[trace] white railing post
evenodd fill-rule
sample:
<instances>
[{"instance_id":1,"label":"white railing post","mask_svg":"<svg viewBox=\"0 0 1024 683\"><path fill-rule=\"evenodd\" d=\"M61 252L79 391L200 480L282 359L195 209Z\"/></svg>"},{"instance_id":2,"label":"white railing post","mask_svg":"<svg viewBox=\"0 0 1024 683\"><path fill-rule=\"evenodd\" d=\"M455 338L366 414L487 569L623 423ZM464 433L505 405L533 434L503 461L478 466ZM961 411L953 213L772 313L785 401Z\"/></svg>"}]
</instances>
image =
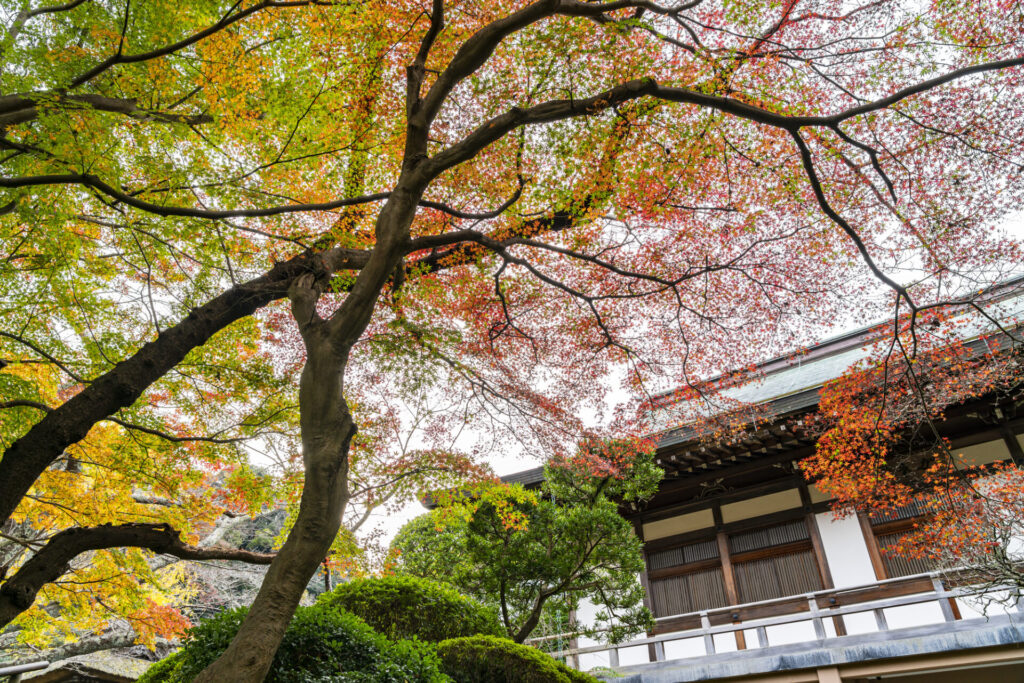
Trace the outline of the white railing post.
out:
<instances>
[{"instance_id":1,"label":"white railing post","mask_svg":"<svg viewBox=\"0 0 1024 683\"><path fill-rule=\"evenodd\" d=\"M711 627L709 618L706 611L700 613L700 617L701 627L704 632L704 643L706 651L706 654L715 654L716 652L713 635L707 632Z\"/></svg>"},{"instance_id":2,"label":"white railing post","mask_svg":"<svg viewBox=\"0 0 1024 683\"><path fill-rule=\"evenodd\" d=\"M955 620L955 616L944 588L942 580L938 577L932 577L932 585L935 592L939 597L939 606L945 621L950 622Z\"/></svg>"},{"instance_id":3,"label":"white railing post","mask_svg":"<svg viewBox=\"0 0 1024 683\"><path fill-rule=\"evenodd\" d=\"M765 626L760 626L755 629L759 642L759 647L764 648L769 646L767 632Z\"/></svg>"},{"instance_id":4,"label":"white railing post","mask_svg":"<svg viewBox=\"0 0 1024 683\"><path fill-rule=\"evenodd\" d=\"M823 622L818 607L816 598L810 595L808 598L809 611L812 616L812 621L816 637L820 640L824 640L826 637L826 633Z\"/></svg>"},{"instance_id":5,"label":"white railing post","mask_svg":"<svg viewBox=\"0 0 1024 683\"><path fill-rule=\"evenodd\" d=\"M883 608L877 608L872 610L879 631L887 631L888 627L886 619Z\"/></svg>"},{"instance_id":6,"label":"white railing post","mask_svg":"<svg viewBox=\"0 0 1024 683\"><path fill-rule=\"evenodd\" d=\"M890 631L884 609L939 601L945 618L950 622L955 616L955 609L948 600L958 597L996 590L990 586L985 588L971 587L946 590L939 577L929 573L896 579L884 580L870 585L831 589L790 597L671 616L659 617L658 621L683 617L689 619L698 618L699 626L622 643L571 648L550 654L556 658L563 657L571 658L578 667L578 657L583 654L608 652L610 666L619 667L619 650L623 647L648 646L650 660L659 662L667 660L665 643L699 637L703 638L706 655L717 655L714 639L717 635L733 634L739 631L755 631L761 648L770 647L767 628L811 620L818 640L828 638L824 624L826 618L839 618L851 614L872 613L879 631ZM737 620L717 626L711 624L711 612L718 619L739 608L746 609L777 604L786 600L794 609L775 616L749 619L742 623ZM914 581L914 593L890 598L876 598L850 602L847 597L842 599L849 604L835 604L839 596L898 582L909 586ZM929 580L933 590L918 592L918 581ZM833 606L822 609L818 601L830 598ZM799 599L806 600L807 611L800 610ZM1024 595L1018 602L1018 609L1024 609ZM535 640L542 641L558 636L545 636Z\"/></svg>"}]
</instances>

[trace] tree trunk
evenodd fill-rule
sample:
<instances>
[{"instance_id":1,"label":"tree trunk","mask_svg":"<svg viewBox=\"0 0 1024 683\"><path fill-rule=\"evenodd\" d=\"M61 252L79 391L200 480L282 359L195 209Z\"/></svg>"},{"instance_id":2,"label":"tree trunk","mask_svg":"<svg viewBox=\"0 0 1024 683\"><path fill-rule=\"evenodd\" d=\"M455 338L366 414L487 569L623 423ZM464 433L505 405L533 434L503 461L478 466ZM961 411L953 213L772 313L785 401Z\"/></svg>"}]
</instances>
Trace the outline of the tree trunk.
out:
<instances>
[{"instance_id":1,"label":"tree trunk","mask_svg":"<svg viewBox=\"0 0 1024 683\"><path fill-rule=\"evenodd\" d=\"M300 405L305 476L299 512L292 530L265 577L262 586L236 636L224 654L194 680L222 683L262 681L269 670L273 657L305 589L338 533L344 508L348 500L348 450L356 429L342 395L342 377L347 354L337 355L326 338L321 336L317 348L308 348L309 356L300 381Z\"/></svg>"},{"instance_id":2,"label":"tree trunk","mask_svg":"<svg viewBox=\"0 0 1024 683\"><path fill-rule=\"evenodd\" d=\"M526 621L522 625L513 638L514 642L522 644L537 627L540 621L544 604L547 598L539 598Z\"/></svg>"},{"instance_id":3,"label":"tree trunk","mask_svg":"<svg viewBox=\"0 0 1024 683\"><path fill-rule=\"evenodd\" d=\"M289 291L293 313L305 344L307 358L300 382L299 404L305 478L298 517L286 541L274 560L246 617L227 650L195 679L195 683L251 683L264 680L306 586L317 570L339 530L345 505L348 501L348 451L356 429L343 395L344 375L350 351L371 320L378 297L401 260L422 186L413 191L401 187L401 182L377 218L377 244L341 307L327 320L321 319L316 310L318 296L313 273L297 278Z\"/></svg>"},{"instance_id":4,"label":"tree trunk","mask_svg":"<svg viewBox=\"0 0 1024 683\"><path fill-rule=\"evenodd\" d=\"M253 313L270 302L283 297L294 278L316 267L328 270L363 267L368 258L366 252L337 248L325 252L307 252L276 265L266 274L235 286L190 313L187 317L146 344L134 354L94 380L80 392L47 414L7 448L0 459L0 524L7 521L41 474L69 446L82 440L97 422L132 404L152 385L184 359L188 353L206 343L212 336L232 323Z\"/></svg>"}]
</instances>

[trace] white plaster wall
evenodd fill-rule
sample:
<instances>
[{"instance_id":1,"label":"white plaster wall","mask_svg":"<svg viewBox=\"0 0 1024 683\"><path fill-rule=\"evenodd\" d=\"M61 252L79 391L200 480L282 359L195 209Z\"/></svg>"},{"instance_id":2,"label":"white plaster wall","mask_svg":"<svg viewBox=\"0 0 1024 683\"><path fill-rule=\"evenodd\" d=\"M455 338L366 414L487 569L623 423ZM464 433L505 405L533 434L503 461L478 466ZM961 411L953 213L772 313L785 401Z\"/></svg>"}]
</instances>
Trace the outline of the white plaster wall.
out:
<instances>
[{"instance_id":1,"label":"white plaster wall","mask_svg":"<svg viewBox=\"0 0 1024 683\"><path fill-rule=\"evenodd\" d=\"M826 557L836 588L875 583L875 576L859 521L853 514L836 520L830 511L815 515ZM924 625L944 621L937 601L886 609L884 613L890 629ZM843 618L849 634L873 632L878 630L874 615L870 612L850 615Z\"/></svg>"},{"instance_id":2,"label":"white plaster wall","mask_svg":"<svg viewBox=\"0 0 1024 683\"><path fill-rule=\"evenodd\" d=\"M610 667L609 653L605 652L593 653L581 654L579 657L579 670L584 671L588 671L597 667ZM582 641L580 646L583 647Z\"/></svg>"},{"instance_id":3,"label":"white plaster wall","mask_svg":"<svg viewBox=\"0 0 1024 683\"><path fill-rule=\"evenodd\" d=\"M854 515L836 519L830 511L815 515L824 551L835 586L841 588L874 584L876 580L859 522ZM941 622L943 618L938 601L885 609L885 616L890 630ZM777 645L814 640L815 636L812 622L804 621L767 628L769 645ZM691 636L664 643L666 658L670 660L702 656L706 654L702 636ZM845 615L843 619L848 634L872 633L878 630L874 614L870 611ZM647 646L620 648L619 659L621 666L649 662ZM608 652L580 656L582 670L609 665ZM730 652L737 649L733 633L715 635L715 646L718 653ZM965 600L957 600L963 618L968 619L982 616L976 606ZM582 623L592 623L596 609L585 601L578 610L577 619ZM766 643L760 643L753 627L744 630L748 648L766 647ZM826 617L823 621L827 638L836 636L832 619ZM589 638L579 638L579 646L584 647L600 644ZM1001 613L1003 609L996 607L991 613Z\"/></svg>"},{"instance_id":4,"label":"white plaster wall","mask_svg":"<svg viewBox=\"0 0 1024 683\"><path fill-rule=\"evenodd\" d=\"M935 623L939 623L945 621L938 601L922 603L891 608L883 610L889 630Z\"/></svg>"},{"instance_id":5,"label":"white plaster wall","mask_svg":"<svg viewBox=\"0 0 1024 683\"><path fill-rule=\"evenodd\" d=\"M679 659L706 655L706 650L702 637L691 637L679 640L667 641L664 644L666 660Z\"/></svg>"},{"instance_id":6,"label":"white plaster wall","mask_svg":"<svg viewBox=\"0 0 1024 683\"><path fill-rule=\"evenodd\" d=\"M724 633L722 634L715 634L713 637L716 653L720 653L733 652L738 650L735 633Z\"/></svg>"},{"instance_id":7,"label":"white plaster wall","mask_svg":"<svg viewBox=\"0 0 1024 683\"><path fill-rule=\"evenodd\" d=\"M648 663L650 661L648 647L644 645L623 648L619 648L619 666ZM608 667L610 660L610 654L606 652L580 654L579 668L585 671L599 666ZM576 613L577 624L590 626L594 624L597 608L587 600L582 600ZM605 642L581 636L578 640L578 647L583 648L593 646L604 646ZM644 633L635 637L644 637Z\"/></svg>"},{"instance_id":8,"label":"white plaster wall","mask_svg":"<svg viewBox=\"0 0 1024 683\"><path fill-rule=\"evenodd\" d=\"M605 667L609 666L610 656L607 652L580 654L579 661L579 669L585 671L600 666ZM584 626L593 625L597 610L595 606L587 600L583 600L579 605L576 612L577 623ZM578 647L583 648L602 644L595 640L581 636L578 640Z\"/></svg>"},{"instance_id":9,"label":"white plaster wall","mask_svg":"<svg viewBox=\"0 0 1024 683\"><path fill-rule=\"evenodd\" d=\"M873 583L876 579L859 522L855 516L851 515L836 519L832 512L823 512L815 516L827 562L836 588L861 585Z\"/></svg>"},{"instance_id":10,"label":"white plaster wall","mask_svg":"<svg viewBox=\"0 0 1024 683\"><path fill-rule=\"evenodd\" d=\"M765 629L769 644L773 646L817 640L812 621L805 621L773 626L769 626Z\"/></svg>"},{"instance_id":11,"label":"white plaster wall","mask_svg":"<svg viewBox=\"0 0 1024 683\"><path fill-rule=\"evenodd\" d=\"M843 619L847 634L852 635L876 632L878 631L876 620L872 612L860 612L843 615Z\"/></svg>"},{"instance_id":12,"label":"white plaster wall","mask_svg":"<svg viewBox=\"0 0 1024 683\"><path fill-rule=\"evenodd\" d=\"M619 648L619 660L620 666L625 666L639 664L645 664L650 662L649 649L647 645L636 646L623 648Z\"/></svg>"}]
</instances>

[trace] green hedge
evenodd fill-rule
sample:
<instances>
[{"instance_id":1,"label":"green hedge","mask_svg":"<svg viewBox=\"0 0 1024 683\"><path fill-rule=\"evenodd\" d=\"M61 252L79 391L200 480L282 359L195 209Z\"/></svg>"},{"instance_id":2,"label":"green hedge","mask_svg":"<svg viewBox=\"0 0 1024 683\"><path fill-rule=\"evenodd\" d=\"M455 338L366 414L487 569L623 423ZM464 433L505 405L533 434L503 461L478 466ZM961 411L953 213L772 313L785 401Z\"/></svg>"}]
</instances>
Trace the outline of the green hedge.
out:
<instances>
[{"instance_id":1,"label":"green hedge","mask_svg":"<svg viewBox=\"0 0 1024 683\"><path fill-rule=\"evenodd\" d=\"M449 678L440 672L438 657L428 645L402 639L393 643L375 632L355 615L336 609L315 605L298 609L285 635L266 679L268 683L334 682L339 683L449 683ZM248 611L240 607L205 621L190 631L182 650L155 665L139 679L139 683L188 683L227 648Z\"/></svg>"},{"instance_id":2,"label":"green hedge","mask_svg":"<svg viewBox=\"0 0 1024 683\"><path fill-rule=\"evenodd\" d=\"M500 636L506 635L494 611L463 595L448 585L415 577L401 576L360 579L345 583L320 598L317 604L344 609L358 616L379 633L391 639L412 638L432 642L481 634Z\"/></svg>"},{"instance_id":3,"label":"green hedge","mask_svg":"<svg viewBox=\"0 0 1024 683\"><path fill-rule=\"evenodd\" d=\"M519 644L507 639L488 636L476 636L446 640L437 646L443 669L456 683L596 683L596 679L586 674L574 670L531 647Z\"/></svg>"}]
</instances>

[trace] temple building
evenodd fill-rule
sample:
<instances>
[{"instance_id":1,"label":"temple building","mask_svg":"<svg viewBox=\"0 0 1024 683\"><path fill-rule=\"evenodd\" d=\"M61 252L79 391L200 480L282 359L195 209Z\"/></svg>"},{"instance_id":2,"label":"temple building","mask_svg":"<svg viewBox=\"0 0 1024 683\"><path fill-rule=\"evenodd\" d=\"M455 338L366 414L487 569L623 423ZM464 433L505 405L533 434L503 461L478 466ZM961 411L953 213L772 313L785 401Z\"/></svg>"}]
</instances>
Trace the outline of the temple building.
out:
<instances>
[{"instance_id":1,"label":"temple building","mask_svg":"<svg viewBox=\"0 0 1024 683\"><path fill-rule=\"evenodd\" d=\"M879 333L864 329L832 339L803 352L761 364L757 380L733 391L736 397L773 415L729 443L710 444L685 425L657 434L657 458L666 475L656 495L639 509L623 511L644 543L646 570L641 577L657 625L644 637L613 647L580 637L559 654L582 670L611 667L621 683L679 683L691 681L757 681L765 683L895 681L902 683L973 681L1024 681L1024 615L1017 606L998 605L983 614L970 586L959 585L921 560L910 560L884 551L909 531L923 512L915 503L886 514L836 516L826 496L809 484L794 464L814 452L815 440L804 424L817 408L821 387L863 357ZM983 397L949 409L938 431L973 465L1008 460L1024 463L1024 395ZM505 478L531 485L542 476L539 468ZM1007 302L1019 309L1022 299Z\"/></svg>"}]
</instances>

